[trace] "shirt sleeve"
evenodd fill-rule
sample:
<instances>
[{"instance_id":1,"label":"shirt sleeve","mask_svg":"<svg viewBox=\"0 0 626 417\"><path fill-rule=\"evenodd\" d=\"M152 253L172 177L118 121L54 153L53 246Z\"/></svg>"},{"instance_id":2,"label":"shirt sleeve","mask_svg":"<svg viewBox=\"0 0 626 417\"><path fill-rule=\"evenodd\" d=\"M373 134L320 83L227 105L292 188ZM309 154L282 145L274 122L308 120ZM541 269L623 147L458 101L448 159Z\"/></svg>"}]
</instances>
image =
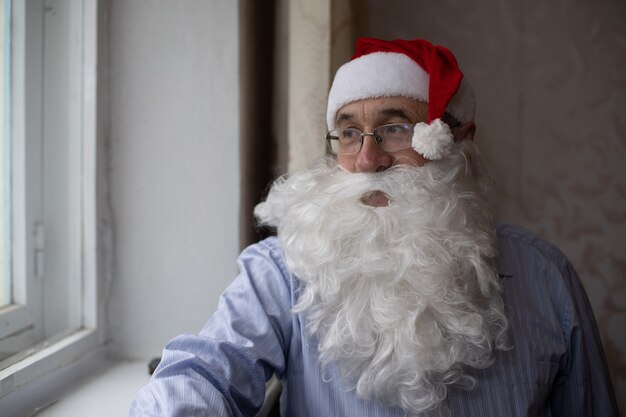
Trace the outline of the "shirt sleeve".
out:
<instances>
[{"instance_id":1,"label":"shirt sleeve","mask_svg":"<svg viewBox=\"0 0 626 417\"><path fill-rule=\"evenodd\" d=\"M285 357L291 336L291 286L290 279L275 241L266 240L245 250L237 260L241 272L221 297L217 310L198 335L183 335L175 338L165 346L161 362L148 384L137 393L131 405L130 417L163 416L173 417L210 416L253 416L262 405L265 394L265 384L274 372L280 375L285 370Z\"/></svg>"},{"instance_id":2,"label":"shirt sleeve","mask_svg":"<svg viewBox=\"0 0 626 417\"><path fill-rule=\"evenodd\" d=\"M590 303L574 269L568 261L563 261L562 271L568 291L572 298L564 328L568 329L568 352L563 359L560 372L554 382L552 396L552 415L559 417L607 417L618 416L615 396L596 323Z\"/></svg>"}]
</instances>

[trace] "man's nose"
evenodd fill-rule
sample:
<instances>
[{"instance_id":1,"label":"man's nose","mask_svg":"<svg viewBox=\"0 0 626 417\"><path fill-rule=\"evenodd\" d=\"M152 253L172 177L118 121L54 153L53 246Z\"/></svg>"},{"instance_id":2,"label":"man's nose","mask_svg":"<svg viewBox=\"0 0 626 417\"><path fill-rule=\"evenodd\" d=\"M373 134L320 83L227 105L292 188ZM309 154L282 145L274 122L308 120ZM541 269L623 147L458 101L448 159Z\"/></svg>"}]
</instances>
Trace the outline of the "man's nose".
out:
<instances>
[{"instance_id":1,"label":"man's nose","mask_svg":"<svg viewBox=\"0 0 626 417\"><path fill-rule=\"evenodd\" d=\"M392 166L393 160L390 154L382 150L378 145L374 136L372 135L364 135L361 149L357 156L355 167L356 172L360 172L364 173L371 172L379 172L387 169Z\"/></svg>"}]
</instances>

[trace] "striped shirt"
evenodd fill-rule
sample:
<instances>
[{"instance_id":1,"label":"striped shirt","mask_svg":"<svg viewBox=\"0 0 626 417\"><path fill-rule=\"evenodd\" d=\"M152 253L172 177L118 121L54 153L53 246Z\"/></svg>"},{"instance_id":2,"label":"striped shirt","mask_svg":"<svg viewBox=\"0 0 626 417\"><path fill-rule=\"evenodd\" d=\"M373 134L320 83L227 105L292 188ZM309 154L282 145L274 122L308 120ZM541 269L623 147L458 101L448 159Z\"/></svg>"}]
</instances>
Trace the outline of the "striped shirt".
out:
<instances>
[{"instance_id":1,"label":"striped shirt","mask_svg":"<svg viewBox=\"0 0 626 417\"><path fill-rule=\"evenodd\" d=\"M358 399L354 391L343 388L332 368L321 371L316 344L304 327L302 317L292 312L300 282L287 270L278 239L269 238L246 249L239 258L240 273L221 297L218 309L198 335L182 335L169 342L164 350L161 364L147 385L138 392L131 405L130 416L254 416L264 400L266 382L275 372L283 386L280 402L282 416L299 417L357 416L362 417L400 417L406 415L401 409L389 407L377 401ZM513 349L496 352L495 364L485 369L468 369L478 382L473 390L450 390L444 404L451 416L508 417L560 416L575 417L618 416L614 394L590 304L573 268L558 249L523 230L509 226L498 226L500 269Z\"/></svg>"}]
</instances>

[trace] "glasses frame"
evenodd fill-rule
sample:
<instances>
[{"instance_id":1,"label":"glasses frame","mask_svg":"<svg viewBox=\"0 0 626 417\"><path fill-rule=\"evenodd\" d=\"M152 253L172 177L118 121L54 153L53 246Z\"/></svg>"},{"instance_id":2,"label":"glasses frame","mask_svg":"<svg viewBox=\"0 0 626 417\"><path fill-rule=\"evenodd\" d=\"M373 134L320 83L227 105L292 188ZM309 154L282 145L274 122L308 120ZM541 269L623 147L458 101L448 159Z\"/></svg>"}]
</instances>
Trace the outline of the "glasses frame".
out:
<instances>
[{"instance_id":1,"label":"glasses frame","mask_svg":"<svg viewBox=\"0 0 626 417\"><path fill-rule=\"evenodd\" d=\"M384 140L381 136L376 134L376 131L382 128L401 125L402 126L409 126L414 130L415 125L411 123L388 123L374 128L372 132L362 132L357 128L335 129L330 130L326 133L325 138L330 153L334 155L354 155L359 153L363 146L365 136L372 136L376 144L381 151L389 153L390 152L397 152L411 147L413 143L409 142L407 146L393 151L386 151L381 144ZM331 135L331 132L342 130L346 130L351 129L361 132L360 137L358 150L354 152L348 152L336 153L333 151L332 140L339 140L339 137Z\"/></svg>"}]
</instances>

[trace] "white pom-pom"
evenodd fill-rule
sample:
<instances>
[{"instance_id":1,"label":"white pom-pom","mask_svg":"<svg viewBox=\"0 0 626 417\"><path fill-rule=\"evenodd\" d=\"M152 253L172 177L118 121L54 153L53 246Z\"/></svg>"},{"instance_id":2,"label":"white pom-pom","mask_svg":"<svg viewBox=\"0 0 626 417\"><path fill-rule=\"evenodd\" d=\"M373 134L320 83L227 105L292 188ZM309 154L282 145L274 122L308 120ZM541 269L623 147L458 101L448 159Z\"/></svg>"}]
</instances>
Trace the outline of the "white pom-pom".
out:
<instances>
[{"instance_id":1,"label":"white pom-pom","mask_svg":"<svg viewBox=\"0 0 626 417\"><path fill-rule=\"evenodd\" d=\"M453 137L449 126L440 119L436 119L430 124L422 122L415 125L412 141L412 145L415 150L429 160L439 160L448 154L451 150L453 143Z\"/></svg>"}]
</instances>

